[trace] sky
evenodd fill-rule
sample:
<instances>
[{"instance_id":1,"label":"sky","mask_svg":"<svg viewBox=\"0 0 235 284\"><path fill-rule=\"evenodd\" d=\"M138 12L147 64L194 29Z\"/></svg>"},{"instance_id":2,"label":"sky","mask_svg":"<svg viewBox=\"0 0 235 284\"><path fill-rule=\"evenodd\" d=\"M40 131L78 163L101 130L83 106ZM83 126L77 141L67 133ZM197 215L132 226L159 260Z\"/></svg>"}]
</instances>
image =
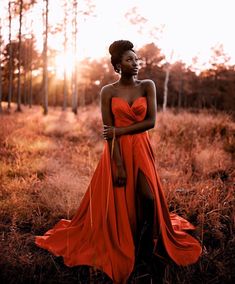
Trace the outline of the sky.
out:
<instances>
[{"instance_id":1,"label":"sky","mask_svg":"<svg viewBox=\"0 0 235 284\"><path fill-rule=\"evenodd\" d=\"M78 58L86 57L97 58L108 55L108 47L112 41L119 39L127 39L133 42L136 49L148 43L153 42L160 47L170 61L182 60L189 66L192 62L192 58L198 57L198 66L205 66L209 60L211 55L211 48L216 45L223 44L224 50L231 58L231 63L235 64L234 32L235 22L234 12L235 10L235 0L123 0L93 0L94 7L92 16L85 16L80 13L86 9L85 0L78 1L79 14L78 17ZM34 8L34 12L28 17L28 26L30 27L30 17L33 19L33 29L37 36L38 41L37 43L39 50L42 46L42 0L38 0L39 4ZM49 22L53 25L63 22L63 11L60 0L49 0ZM49 37L49 44L62 52L63 36L58 34ZM133 11L133 7L136 7L134 11L136 15L138 15L145 19L142 24L131 24L129 19L134 17L130 12ZM3 35L7 38L7 19L3 20ZM0 0L0 4L6 7L7 0ZM68 17L68 24L71 28L71 17ZM69 6L73 1L67 1ZM12 26L17 27L17 21ZM160 28L163 32L155 31Z\"/></svg>"},{"instance_id":2,"label":"sky","mask_svg":"<svg viewBox=\"0 0 235 284\"><path fill-rule=\"evenodd\" d=\"M140 46L150 42L154 42L160 46L163 51L170 58L173 49L175 59L180 58L189 64L193 57L198 56L201 63L208 61L211 54L211 47L215 46L220 43L223 44L225 52L231 56L235 62L234 34L235 22L234 12L235 10L235 0L145 0L130 0L108 1L96 1L99 11L98 15L99 19L95 24L99 23L100 29L94 35L94 39L98 42L103 42L98 47L101 55L103 49L113 40L120 38L129 38L135 45ZM136 11L149 21L143 26L142 33L138 33L139 25L133 26L129 25L128 21L123 17L127 10L134 6L138 7ZM163 33L158 35L158 40L151 37L149 33L156 27L163 27ZM113 5L118 2L118 6Z\"/></svg>"}]
</instances>

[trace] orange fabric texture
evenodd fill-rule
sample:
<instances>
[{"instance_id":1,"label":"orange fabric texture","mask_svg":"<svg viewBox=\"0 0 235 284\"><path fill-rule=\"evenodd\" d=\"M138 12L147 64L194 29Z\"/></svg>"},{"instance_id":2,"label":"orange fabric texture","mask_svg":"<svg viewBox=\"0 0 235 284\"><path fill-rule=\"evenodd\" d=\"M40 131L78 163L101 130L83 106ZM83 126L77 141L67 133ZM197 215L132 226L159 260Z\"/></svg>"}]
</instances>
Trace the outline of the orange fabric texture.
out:
<instances>
[{"instance_id":1,"label":"orange fabric texture","mask_svg":"<svg viewBox=\"0 0 235 284\"><path fill-rule=\"evenodd\" d=\"M127 174L127 182L125 188L115 187L112 182L111 162L109 147L106 141L103 153L94 173L89 186L73 219L69 220L62 219L53 228L46 232L44 236L37 236L35 241L38 246L48 250L58 256L63 256L64 262L67 266L87 265L95 267L105 272L116 283L126 283L134 267L135 257L135 249L134 240L137 224L135 195L138 170L142 171L145 176L155 200L154 217L155 251L157 255L157 238L160 232L164 248L170 258L178 265L188 265L196 262L201 254L201 247L198 241L184 230L195 229L189 222L175 214L170 214L165 199L159 177L155 168L154 157L147 131L139 134L129 135L124 135L118 138L120 144L120 148ZM123 98L112 97L112 109L116 127L127 126L144 119L147 111L147 101L145 97L138 97L131 106Z\"/></svg>"}]
</instances>

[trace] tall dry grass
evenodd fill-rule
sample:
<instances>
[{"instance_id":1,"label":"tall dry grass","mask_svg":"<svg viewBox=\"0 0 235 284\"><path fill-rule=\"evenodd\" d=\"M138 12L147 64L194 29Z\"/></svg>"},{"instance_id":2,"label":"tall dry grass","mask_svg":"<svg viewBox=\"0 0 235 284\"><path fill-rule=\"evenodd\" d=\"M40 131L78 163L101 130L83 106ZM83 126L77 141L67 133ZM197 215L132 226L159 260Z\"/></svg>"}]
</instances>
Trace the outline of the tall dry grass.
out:
<instances>
[{"instance_id":1,"label":"tall dry grass","mask_svg":"<svg viewBox=\"0 0 235 284\"><path fill-rule=\"evenodd\" d=\"M42 234L61 218L71 218L77 209L101 154L104 144L101 133L102 127L100 111L97 106L81 108L77 117L69 112L62 112L58 109L51 109L48 116L43 116L40 108L24 109L24 113L4 114L0 116L0 238L0 273L4 283L82 283L77 269L65 267L61 258L57 258L34 245L34 236ZM156 164L170 209L191 221L197 228L193 234L203 245L203 255L197 264L184 268L178 267L173 264L167 267L164 279L164 283L232 283L234 275L234 214L233 210L234 196L234 164L235 142L235 124L229 116L224 114L211 115L205 112L194 114L183 111L177 115L169 110L166 114L158 113L156 127L149 132L156 160Z\"/></svg>"}]
</instances>

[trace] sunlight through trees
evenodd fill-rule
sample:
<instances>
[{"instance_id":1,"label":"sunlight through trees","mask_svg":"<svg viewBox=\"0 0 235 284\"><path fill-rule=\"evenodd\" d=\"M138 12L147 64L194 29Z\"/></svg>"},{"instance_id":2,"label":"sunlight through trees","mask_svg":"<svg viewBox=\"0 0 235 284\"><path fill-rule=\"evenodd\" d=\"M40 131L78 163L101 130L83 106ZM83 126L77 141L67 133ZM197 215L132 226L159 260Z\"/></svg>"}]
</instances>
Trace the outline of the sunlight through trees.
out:
<instances>
[{"instance_id":1,"label":"sunlight through trees","mask_svg":"<svg viewBox=\"0 0 235 284\"><path fill-rule=\"evenodd\" d=\"M60 5L60 21L54 23L51 18L55 16L53 9L49 10L52 4L49 0L36 1L32 0L22 1L24 0L12 1L8 0L5 12L1 18L3 24L2 33L7 31L7 37L1 39L0 50L1 70L0 75L1 101L7 102L8 112L11 108L11 102L17 103L17 110L22 111L22 103L32 108L32 104L42 105L44 114L48 113L48 106L61 106L63 111L69 107L76 115L79 106L99 101L99 91L103 85L118 78L114 73L107 57L92 59L88 57L78 59L81 52L80 43L81 25L81 19L95 17L95 6L91 0L82 3L75 0L69 2L62 0L58 1L56 5ZM192 64L188 65L181 60L170 59L169 55L165 54L158 44L164 33L164 26L159 26L150 25L148 19L142 15L140 10L134 7L125 13L125 17L129 24L136 28L139 34L147 34L152 38L152 42L139 47L136 50L141 60L141 68L139 72L139 79L148 78L153 80L157 87L159 108L164 110L171 107L182 108L206 108L232 111L235 107L235 67L230 61L230 57L225 51L222 43L212 47L210 60L204 64L202 69L197 69L198 57L192 58ZM35 32L36 20L34 14L41 18L40 34ZM53 41L58 39L61 43L61 50L56 47L57 41L53 46ZM38 47L39 37L43 38L41 51ZM96 49L96 42L94 42L94 49ZM172 46L172 55L174 50Z\"/></svg>"}]
</instances>

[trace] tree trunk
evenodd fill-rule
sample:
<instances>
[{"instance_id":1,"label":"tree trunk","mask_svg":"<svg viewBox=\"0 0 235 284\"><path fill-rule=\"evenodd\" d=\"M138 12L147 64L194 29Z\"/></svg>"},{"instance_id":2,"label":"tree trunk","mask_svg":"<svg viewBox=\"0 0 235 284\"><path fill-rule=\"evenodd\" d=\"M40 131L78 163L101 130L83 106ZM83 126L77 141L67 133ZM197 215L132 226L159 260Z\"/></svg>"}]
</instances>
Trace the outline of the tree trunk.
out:
<instances>
[{"instance_id":1,"label":"tree trunk","mask_svg":"<svg viewBox=\"0 0 235 284\"><path fill-rule=\"evenodd\" d=\"M163 112L167 111L166 110L167 104L168 90L168 86L170 71L170 65L171 64L167 63L166 70L166 74L164 84L164 91L163 106Z\"/></svg>"},{"instance_id":2,"label":"tree trunk","mask_svg":"<svg viewBox=\"0 0 235 284\"><path fill-rule=\"evenodd\" d=\"M30 45L30 56L29 63L30 67L29 74L29 108L32 108L32 58L33 42L33 33L31 38Z\"/></svg>"},{"instance_id":3,"label":"tree trunk","mask_svg":"<svg viewBox=\"0 0 235 284\"><path fill-rule=\"evenodd\" d=\"M9 35L8 39L9 43L9 77L8 94L8 109L12 108L11 107L12 92L13 80L13 65L12 48L11 30L12 17L11 12L11 2L10 0L8 4L8 8L9 26Z\"/></svg>"},{"instance_id":4,"label":"tree trunk","mask_svg":"<svg viewBox=\"0 0 235 284\"><path fill-rule=\"evenodd\" d=\"M74 42L74 64L73 81L72 99L72 110L76 115L77 113L77 76L77 64L76 60L77 46L77 1L75 0L73 2L74 20L73 18L74 30L73 34Z\"/></svg>"},{"instance_id":5,"label":"tree trunk","mask_svg":"<svg viewBox=\"0 0 235 284\"><path fill-rule=\"evenodd\" d=\"M33 28L33 20L31 20L31 29L30 33L31 35L31 39L29 43L29 59L28 63L29 61L28 67L29 65L29 74L28 85L29 83L28 98L29 108L32 108L32 63L33 57L32 59L33 55L33 41L34 37L33 36L33 31L32 26Z\"/></svg>"},{"instance_id":6,"label":"tree trunk","mask_svg":"<svg viewBox=\"0 0 235 284\"><path fill-rule=\"evenodd\" d=\"M22 16L23 4L23 0L20 0L20 4L19 19L19 36L18 53L18 77L17 94L17 107L16 111L21 111L21 60L22 40L22 34L21 36L22 30Z\"/></svg>"},{"instance_id":7,"label":"tree trunk","mask_svg":"<svg viewBox=\"0 0 235 284\"><path fill-rule=\"evenodd\" d=\"M48 67L48 58L47 54L48 44L47 45L48 37L48 5L49 0L43 0L46 2L45 21L44 41L43 52L43 74L43 103L44 115L47 115L48 113Z\"/></svg>"},{"instance_id":8,"label":"tree trunk","mask_svg":"<svg viewBox=\"0 0 235 284\"><path fill-rule=\"evenodd\" d=\"M24 80L24 105L26 105L28 100L27 97L27 78L28 64L28 60L27 56L26 51L28 44L27 45L26 40L25 38L24 49L24 55L23 53L24 59L24 78L23 76Z\"/></svg>"},{"instance_id":9,"label":"tree trunk","mask_svg":"<svg viewBox=\"0 0 235 284\"><path fill-rule=\"evenodd\" d=\"M178 95L178 109L180 109L182 104L182 100L183 90L183 81L182 74L181 74L179 79L180 81L180 85Z\"/></svg>"},{"instance_id":10,"label":"tree trunk","mask_svg":"<svg viewBox=\"0 0 235 284\"><path fill-rule=\"evenodd\" d=\"M0 18L0 114L2 111L2 64L1 66L2 62L2 56L1 52L2 46L2 36L1 32L2 28L2 23Z\"/></svg>"},{"instance_id":11,"label":"tree trunk","mask_svg":"<svg viewBox=\"0 0 235 284\"><path fill-rule=\"evenodd\" d=\"M65 1L64 10L65 8L64 15L64 54L65 58L64 63L64 77L63 94L63 105L62 110L66 110L67 104L67 77L66 62L67 44L67 1Z\"/></svg>"}]
</instances>

